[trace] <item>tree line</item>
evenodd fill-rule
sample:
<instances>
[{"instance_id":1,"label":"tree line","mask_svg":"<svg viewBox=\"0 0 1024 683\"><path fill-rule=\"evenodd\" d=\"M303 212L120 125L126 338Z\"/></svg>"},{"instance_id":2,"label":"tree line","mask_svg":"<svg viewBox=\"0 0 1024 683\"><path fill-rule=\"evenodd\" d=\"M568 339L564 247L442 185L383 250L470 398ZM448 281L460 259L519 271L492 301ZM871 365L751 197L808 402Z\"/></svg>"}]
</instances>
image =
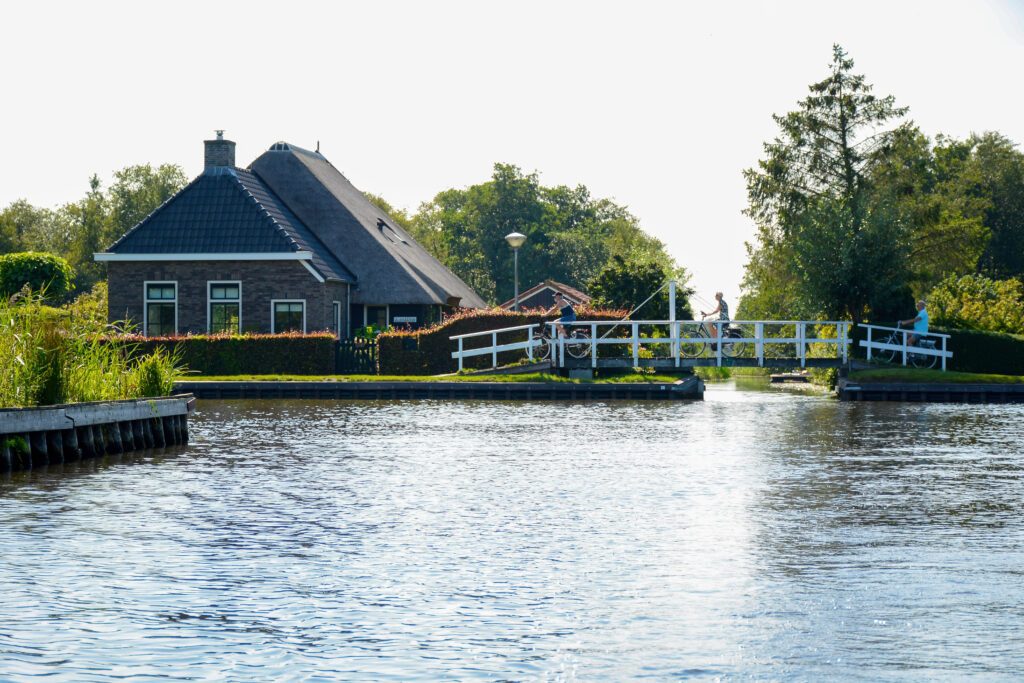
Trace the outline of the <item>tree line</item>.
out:
<instances>
[{"instance_id":1,"label":"tree line","mask_svg":"<svg viewBox=\"0 0 1024 683\"><path fill-rule=\"evenodd\" d=\"M939 321L991 329L992 325L964 308L975 295L1024 312L1024 301L1005 299L1021 291L1020 279L1024 273L1024 156L1012 141L997 132L973 134L963 140L941 135L930 138L907 116L909 109L897 105L893 95L878 97L841 46L835 46L828 76L809 87L809 94L789 113L773 116L780 132L766 144L758 166L744 171L748 197L746 213L756 224L755 240L747 244L748 259L742 284L741 316L756 318L834 318L886 320L909 317L913 298L927 298L943 305Z\"/></svg>"},{"instance_id":2,"label":"tree line","mask_svg":"<svg viewBox=\"0 0 1024 683\"><path fill-rule=\"evenodd\" d=\"M98 175L91 176L84 197L52 209L35 206L23 199L16 200L0 211L0 255L21 252L44 252L64 257L74 269L76 290L85 291L104 277L103 266L93 261L93 253L102 251L185 186L188 180L180 166L165 163L156 167L144 164L130 166L114 173L113 182L105 190Z\"/></svg>"}]
</instances>

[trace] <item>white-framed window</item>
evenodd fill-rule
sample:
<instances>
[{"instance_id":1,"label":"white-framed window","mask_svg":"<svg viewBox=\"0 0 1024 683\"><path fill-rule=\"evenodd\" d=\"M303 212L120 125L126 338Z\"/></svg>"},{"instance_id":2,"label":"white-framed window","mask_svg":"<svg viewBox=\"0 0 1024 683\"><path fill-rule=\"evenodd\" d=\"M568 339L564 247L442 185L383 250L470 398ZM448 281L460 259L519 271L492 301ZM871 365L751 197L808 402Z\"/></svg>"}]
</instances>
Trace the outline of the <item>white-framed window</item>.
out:
<instances>
[{"instance_id":1,"label":"white-framed window","mask_svg":"<svg viewBox=\"0 0 1024 683\"><path fill-rule=\"evenodd\" d=\"M169 336L177 333L178 302L176 281L144 281L144 301L143 334L147 336Z\"/></svg>"},{"instance_id":2,"label":"white-framed window","mask_svg":"<svg viewBox=\"0 0 1024 683\"><path fill-rule=\"evenodd\" d=\"M240 281L208 281L208 332L213 333L226 333L241 334L242 309L241 296L242 286Z\"/></svg>"},{"instance_id":3,"label":"white-framed window","mask_svg":"<svg viewBox=\"0 0 1024 683\"><path fill-rule=\"evenodd\" d=\"M388 325L390 317L389 309L389 305L366 305L364 308L364 326L368 326L372 325L375 329L385 329Z\"/></svg>"},{"instance_id":4,"label":"white-framed window","mask_svg":"<svg viewBox=\"0 0 1024 683\"><path fill-rule=\"evenodd\" d=\"M306 301L302 300L271 300L271 333L277 333L296 331L306 333Z\"/></svg>"},{"instance_id":5,"label":"white-framed window","mask_svg":"<svg viewBox=\"0 0 1024 683\"><path fill-rule=\"evenodd\" d=\"M342 337L342 328L341 305L340 301L332 301L332 311L335 330L336 334L336 338L341 339Z\"/></svg>"}]
</instances>

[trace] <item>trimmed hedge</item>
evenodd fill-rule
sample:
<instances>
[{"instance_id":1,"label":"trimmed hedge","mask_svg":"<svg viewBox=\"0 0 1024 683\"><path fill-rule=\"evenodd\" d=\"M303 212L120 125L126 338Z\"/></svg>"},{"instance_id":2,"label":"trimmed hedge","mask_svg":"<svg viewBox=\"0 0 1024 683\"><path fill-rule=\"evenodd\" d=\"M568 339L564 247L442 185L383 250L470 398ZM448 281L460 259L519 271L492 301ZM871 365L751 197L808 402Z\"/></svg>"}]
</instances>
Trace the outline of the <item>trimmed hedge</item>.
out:
<instances>
[{"instance_id":1,"label":"trimmed hedge","mask_svg":"<svg viewBox=\"0 0 1024 683\"><path fill-rule=\"evenodd\" d=\"M952 329L932 326L930 331L951 335L946 348L954 354L947 364L947 369L964 372L1009 375L1024 375L1024 336L993 332L959 329ZM851 351L858 358L865 358L865 349L859 345L859 341L866 338L866 328L858 324L853 329ZM937 347L941 349L941 340L936 338ZM873 339L877 339L877 335L873 335Z\"/></svg>"},{"instance_id":2,"label":"trimmed hedge","mask_svg":"<svg viewBox=\"0 0 1024 683\"><path fill-rule=\"evenodd\" d=\"M455 372L458 367L457 361L451 358L451 354L457 347L451 336L537 323L557 319L557 315L546 315L543 309L526 310L518 313L496 308L469 310L457 313L438 325L418 330L385 332L378 336L379 372L385 375L434 375ZM577 317L582 320L621 320L628 311L577 307ZM491 356L477 356L465 360L464 367L470 369L491 367ZM499 364L513 363L525 357L525 351L511 351L499 354ZM466 340L464 349L490 346L491 338L486 336ZM516 339L511 332L499 338L499 343L511 343ZM525 340L525 331L520 334L519 341Z\"/></svg>"},{"instance_id":3,"label":"trimmed hedge","mask_svg":"<svg viewBox=\"0 0 1024 683\"><path fill-rule=\"evenodd\" d=\"M0 296L6 298L18 293L25 285L34 292L44 292L48 300L60 300L73 289L74 271L66 259L52 254L40 252L20 252L0 256Z\"/></svg>"},{"instance_id":4,"label":"trimmed hedge","mask_svg":"<svg viewBox=\"0 0 1024 683\"><path fill-rule=\"evenodd\" d=\"M146 337L131 335L114 338L118 342L137 345L138 352L148 354L160 347L179 355L181 363L190 371L211 375L272 374L315 375L333 374L335 370L336 340L332 334L323 332L310 334L288 333L283 334L205 335L166 337Z\"/></svg>"}]
</instances>

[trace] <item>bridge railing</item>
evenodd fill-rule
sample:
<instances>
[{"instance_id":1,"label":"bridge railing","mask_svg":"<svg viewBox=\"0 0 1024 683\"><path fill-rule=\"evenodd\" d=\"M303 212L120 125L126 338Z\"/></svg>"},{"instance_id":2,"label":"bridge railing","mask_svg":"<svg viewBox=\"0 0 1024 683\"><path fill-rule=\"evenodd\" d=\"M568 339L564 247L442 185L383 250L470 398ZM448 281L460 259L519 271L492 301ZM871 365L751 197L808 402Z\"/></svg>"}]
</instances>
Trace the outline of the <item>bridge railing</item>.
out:
<instances>
[{"instance_id":1,"label":"bridge railing","mask_svg":"<svg viewBox=\"0 0 1024 683\"><path fill-rule=\"evenodd\" d=\"M891 361L898 352L902 359L902 365L906 366L909 357L937 358L941 360L941 368L944 372L947 368L947 359L952 358L953 354L947 350L947 343L951 335L932 332L916 332L912 329L903 327L891 327L876 325L862 324L866 331L866 340L860 340L860 346L866 349L866 358L870 361L874 355L882 356L887 355ZM931 348L931 345L907 344L910 335L938 343L936 339L941 341L941 348Z\"/></svg>"},{"instance_id":2,"label":"bridge railing","mask_svg":"<svg viewBox=\"0 0 1024 683\"><path fill-rule=\"evenodd\" d=\"M774 359L799 359L801 367L805 366L811 344L835 346L835 358L845 364L848 356L850 321L795 321L763 320L703 321L629 320L625 321L579 321L561 324L566 328L585 329L589 338L567 339L556 334L557 321L544 323L551 345L552 365L565 368L566 346L576 349L588 345L591 368L599 367L599 351L602 346L625 346L636 367L640 365L641 349L653 346L667 347L676 367L681 366L686 350L696 345L706 349L710 346L714 365L721 366L729 354L722 354L725 345L735 348L741 344L750 344L754 352L742 356L756 358L760 367ZM541 325L533 324L452 336L459 346L452 356L463 370L463 359L476 356L491 355L493 368L498 365L498 352L526 350L529 357L533 359L535 348L547 342L534 334ZM472 349L465 349L465 339L490 336L491 345ZM498 343L498 336L526 330L526 340ZM627 336L610 336L617 328L626 328ZM768 352L782 348L782 354L775 356ZM717 339L709 335L710 328L716 329ZM727 334L724 344L716 342Z\"/></svg>"}]
</instances>

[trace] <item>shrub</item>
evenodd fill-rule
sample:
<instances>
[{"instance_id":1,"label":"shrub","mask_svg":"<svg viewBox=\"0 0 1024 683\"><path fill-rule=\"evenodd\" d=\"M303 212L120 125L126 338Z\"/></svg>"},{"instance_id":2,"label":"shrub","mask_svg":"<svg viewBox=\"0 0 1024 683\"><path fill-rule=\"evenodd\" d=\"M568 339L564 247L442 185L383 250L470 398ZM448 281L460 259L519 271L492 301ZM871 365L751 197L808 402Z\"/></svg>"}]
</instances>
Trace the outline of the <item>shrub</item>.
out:
<instances>
[{"instance_id":1,"label":"shrub","mask_svg":"<svg viewBox=\"0 0 1024 683\"><path fill-rule=\"evenodd\" d=\"M966 275L961 277L951 276L939 284L928 296L928 309L934 324L957 328L1024 334L1024 283L1017 279L995 280L979 275Z\"/></svg>"},{"instance_id":2,"label":"shrub","mask_svg":"<svg viewBox=\"0 0 1024 683\"><path fill-rule=\"evenodd\" d=\"M34 292L45 292L47 299L58 300L64 298L73 287L74 271L65 259L51 254L38 252L23 252L0 256L0 297L8 298L26 288Z\"/></svg>"},{"instance_id":3,"label":"shrub","mask_svg":"<svg viewBox=\"0 0 1024 683\"><path fill-rule=\"evenodd\" d=\"M412 331L388 331L378 336L379 362L380 373L387 375L433 375L454 372L458 369L458 362L450 357L457 347L451 336L537 323L552 320L557 316L546 315L544 309L526 310L518 313L496 308L492 309L469 309L456 313L437 325ZM618 320L626 316L626 311L577 307L577 317L582 320ZM491 356L480 356L465 359L464 368L482 368L491 366ZM526 355L521 351L499 353L499 364L514 364ZM467 340L464 348L477 348L491 345L490 337L483 337ZM512 342L511 332L506 341ZM520 339L525 340L525 332Z\"/></svg>"},{"instance_id":4,"label":"shrub","mask_svg":"<svg viewBox=\"0 0 1024 683\"><path fill-rule=\"evenodd\" d=\"M136 353L152 353L162 348L191 371L209 375L274 374L317 375L335 373L335 337L327 332L307 334L297 333L231 335L227 334L162 337L145 337L137 335L125 335L113 338L113 342L134 347Z\"/></svg>"}]
</instances>

